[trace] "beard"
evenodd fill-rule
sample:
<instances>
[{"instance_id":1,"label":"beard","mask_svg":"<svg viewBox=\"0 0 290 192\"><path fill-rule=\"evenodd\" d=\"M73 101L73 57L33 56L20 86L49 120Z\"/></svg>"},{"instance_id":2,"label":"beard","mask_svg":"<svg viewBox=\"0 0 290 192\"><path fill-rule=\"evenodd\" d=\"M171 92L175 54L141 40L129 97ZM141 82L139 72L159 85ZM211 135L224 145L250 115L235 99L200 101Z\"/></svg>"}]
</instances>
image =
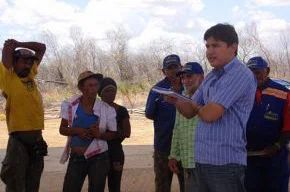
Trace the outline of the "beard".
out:
<instances>
[{"instance_id":1,"label":"beard","mask_svg":"<svg viewBox=\"0 0 290 192\"><path fill-rule=\"evenodd\" d=\"M17 73L18 76L22 78L27 77L29 75L30 71L30 69L25 69Z\"/></svg>"}]
</instances>

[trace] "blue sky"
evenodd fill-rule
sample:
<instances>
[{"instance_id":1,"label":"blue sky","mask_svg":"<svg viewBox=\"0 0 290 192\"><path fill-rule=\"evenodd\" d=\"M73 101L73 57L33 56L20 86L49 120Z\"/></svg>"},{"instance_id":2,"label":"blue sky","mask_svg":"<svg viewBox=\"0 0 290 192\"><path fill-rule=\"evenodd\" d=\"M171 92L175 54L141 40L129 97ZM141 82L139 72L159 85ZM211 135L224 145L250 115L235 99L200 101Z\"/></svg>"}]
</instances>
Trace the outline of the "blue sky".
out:
<instances>
[{"instance_id":1,"label":"blue sky","mask_svg":"<svg viewBox=\"0 0 290 192\"><path fill-rule=\"evenodd\" d=\"M256 23L259 34L266 39L276 34L281 31L290 31L290 14L288 13L290 9L290 0L222 0L218 1L210 0L61 0L0 0L0 45L8 38L14 38L20 41L29 41L39 39L42 31L50 31L55 35L62 44L70 41L69 35L71 26L76 26L80 27L86 36L98 39L103 39L107 31L111 30L119 26L123 26L129 33L131 37L130 44L134 48L141 47L153 41L162 38L174 39L177 42L191 42L202 41L202 36L205 30L211 26L219 22L227 22L232 24L238 29L243 28L246 24Z\"/></svg>"}]
</instances>

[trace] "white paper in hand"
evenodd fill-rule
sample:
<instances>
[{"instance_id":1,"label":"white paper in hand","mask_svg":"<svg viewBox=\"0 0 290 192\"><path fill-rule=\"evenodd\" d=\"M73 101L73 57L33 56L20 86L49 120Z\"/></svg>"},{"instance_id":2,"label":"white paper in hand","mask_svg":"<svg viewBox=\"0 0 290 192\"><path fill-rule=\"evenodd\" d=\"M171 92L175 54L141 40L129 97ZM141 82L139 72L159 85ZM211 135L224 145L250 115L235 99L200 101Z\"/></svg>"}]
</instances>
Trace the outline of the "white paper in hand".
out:
<instances>
[{"instance_id":1,"label":"white paper in hand","mask_svg":"<svg viewBox=\"0 0 290 192\"><path fill-rule=\"evenodd\" d=\"M164 88L156 86L155 85L152 89L152 91L165 95L169 95L183 101L190 102L194 102L189 98L187 97L177 93L169 89Z\"/></svg>"}]
</instances>

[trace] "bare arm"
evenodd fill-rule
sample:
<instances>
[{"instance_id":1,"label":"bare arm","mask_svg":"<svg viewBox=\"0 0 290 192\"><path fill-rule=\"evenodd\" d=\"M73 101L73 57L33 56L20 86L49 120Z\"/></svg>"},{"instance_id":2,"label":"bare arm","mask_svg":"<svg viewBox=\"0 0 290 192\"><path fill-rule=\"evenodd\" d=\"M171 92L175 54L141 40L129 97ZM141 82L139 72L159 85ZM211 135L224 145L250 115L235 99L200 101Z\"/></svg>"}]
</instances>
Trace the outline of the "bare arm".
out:
<instances>
[{"instance_id":1,"label":"bare arm","mask_svg":"<svg viewBox=\"0 0 290 192\"><path fill-rule=\"evenodd\" d=\"M114 130L114 132L112 131L108 131L101 133L99 130L99 121L98 123L94 125L90 128L90 132L92 136L93 137L97 139L106 140L111 140L115 138L117 134Z\"/></svg>"},{"instance_id":2,"label":"bare arm","mask_svg":"<svg viewBox=\"0 0 290 192\"><path fill-rule=\"evenodd\" d=\"M129 138L131 133L131 127L130 123L129 118L126 118L122 120L123 135L121 135L125 138Z\"/></svg>"},{"instance_id":3,"label":"bare arm","mask_svg":"<svg viewBox=\"0 0 290 192\"><path fill-rule=\"evenodd\" d=\"M165 100L175 105L177 110L185 117L189 119L192 118L197 115L199 116L199 118L208 123L210 123L214 122L220 118L224 113L224 107L216 103L210 102L204 106L202 107L197 104L198 103L192 102L186 102L175 98L173 97L167 96L166 95Z\"/></svg>"},{"instance_id":4,"label":"bare arm","mask_svg":"<svg viewBox=\"0 0 290 192\"><path fill-rule=\"evenodd\" d=\"M202 107L198 110L198 114L199 118L208 123L211 123L216 121L224 114L225 110L223 106L216 103L210 102L208 104Z\"/></svg>"},{"instance_id":5,"label":"bare arm","mask_svg":"<svg viewBox=\"0 0 290 192\"><path fill-rule=\"evenodd\" d=\"M61 122L60 126L59 131L60 134L66 136L73 136L77 135L81 137L82 138L91 138L91 137L90 133L88 129L80 128L75 128L77 127L71 128L69 127L68 122L66 119L62 119Z\"/></svg>"},{"instance_id":6,"label":"bare arm","mask_svg":"<svg viewBox=\"0 0 290 192\"><path fill-rule=\"evenodd\" d=\"M177 110L185 117L189 119L194 117L197 113L197 109L198 105L197 103L186 102L179 100L177 100L177 102L175 104Z\"/></svg>"},{"instance_id":7,"label":"bare arm","mask_svg":"<svg viewBox=\"0 0 290 192\"><path fill-rule=\"evenodd\" d=\"M16 43L15 40L9 39L5 41L2 52L2 62L7 69L11 69L13 66L13 53L16 47Z\"/></svg>"},{"instance_id":8,"label":"bare arm","mask_svg":"<svg viewBox=\"0 0 290 192\"><path fill-rule=\"evenodd\" d=\"M102 140L111 140L115 138L116 136L116 132L109 131L105 131L107 132L101 133L99 137L95 137Z\"/></svg>"},{"instance_id":9,"label":"bare arm","mask_svg":"<svg viewBox=\"0 0 290 192\"><path fill-rule=\"evenodd\" d=\"M15 45L17 45L17 47L21 47L30 49L34 51L35 51L35 55L38 59L38 63L39 65L45 53L46 49L46 45L42 43L36 42L19 42Z\"/></svg>"},{"instance_id":10,"label":"bare arm","mask_svg":"<svg viewBox=\"0 0 290 192\"><path fill-rule=\"evenodd\" d=\"M19 42L13 39L9 39L5 41L4 46L2 52L2 61L4 65L7 69L11 69L13 65L13 54L15 49L19 47L31 49L31 50L35 51L35 55L38 59L37 63L39 64L41 61L43 57L46 50L46 45L41 43L35 42Z\"/></svg>"}]
</instances>

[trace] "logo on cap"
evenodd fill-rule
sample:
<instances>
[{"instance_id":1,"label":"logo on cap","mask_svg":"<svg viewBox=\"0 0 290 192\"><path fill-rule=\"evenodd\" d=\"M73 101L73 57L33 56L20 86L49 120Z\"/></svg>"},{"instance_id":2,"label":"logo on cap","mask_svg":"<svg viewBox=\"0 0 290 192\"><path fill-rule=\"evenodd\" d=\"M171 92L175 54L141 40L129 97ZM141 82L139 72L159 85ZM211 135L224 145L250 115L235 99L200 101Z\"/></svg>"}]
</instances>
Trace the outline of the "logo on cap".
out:
<instances>
[{"instance_id":1,"label":"logo on cap","mask_svg":"<svg viewBox=\"0 0 290 192\"><path fill-rule=\"evenodd\" d=\"M248 68L253 69L261 69L266 68L268 67L268 63L261 57L257 56L259 57L254 57L250 59L249 60L247 63Z\"/></svg>"},{"instance_id":2,"label":"logo on cap","mask_svg":"<svg viewBox=\"0 0 290 192\"><path fill-rule=\"evenodd\" d=\"M163 69L170 67L172 65L181 65L179 56L174 54L170 55L169 55L164 58L163 63Z\"/></svg>"},{"instance_id":3,"label":"logo on cap","mask_svg":"<svg viewBox=\"0 0 290 192\"><path fill-rule=\"evenodd\" d=\"M202 67L199 63L195 62L190 62L186 63L182 70L177 73L176 75L178 76L184 74L204 74L203 68Z\"/></svg>"}]
</instances>

